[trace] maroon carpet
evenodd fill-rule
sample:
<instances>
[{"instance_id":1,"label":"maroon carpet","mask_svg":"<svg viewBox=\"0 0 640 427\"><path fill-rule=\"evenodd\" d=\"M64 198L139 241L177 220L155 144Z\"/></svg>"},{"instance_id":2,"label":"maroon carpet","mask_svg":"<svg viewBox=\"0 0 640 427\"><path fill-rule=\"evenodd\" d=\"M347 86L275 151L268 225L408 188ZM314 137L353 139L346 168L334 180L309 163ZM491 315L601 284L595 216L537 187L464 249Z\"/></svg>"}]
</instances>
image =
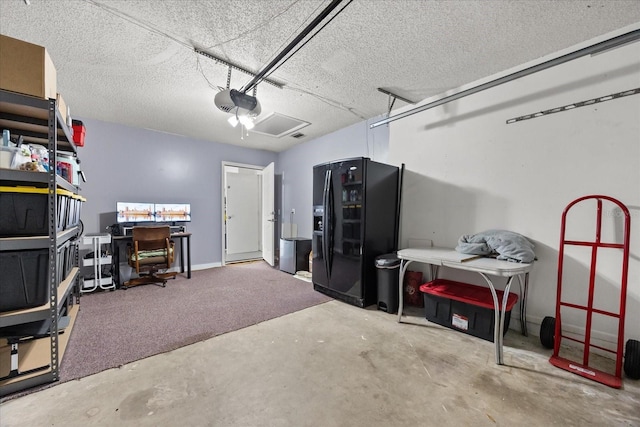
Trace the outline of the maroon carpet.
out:
<instances>
[{"instance_id":1,"label":"maroon carpet","mask_svg":"<svg viewBox=\"0 0 640 427\"><path fill-rule=\"evenodd\" d=\"M193 272L191 280L180 274L175 280L169 280L165 288L153 284L94 294L86 294L81 297L80 311L61 365L60 382L73 380L150 356L168 351L328 301L331 299L313 290L312 284L275 269L262 261L232 265Z\"/></svg>"}]
</instances>

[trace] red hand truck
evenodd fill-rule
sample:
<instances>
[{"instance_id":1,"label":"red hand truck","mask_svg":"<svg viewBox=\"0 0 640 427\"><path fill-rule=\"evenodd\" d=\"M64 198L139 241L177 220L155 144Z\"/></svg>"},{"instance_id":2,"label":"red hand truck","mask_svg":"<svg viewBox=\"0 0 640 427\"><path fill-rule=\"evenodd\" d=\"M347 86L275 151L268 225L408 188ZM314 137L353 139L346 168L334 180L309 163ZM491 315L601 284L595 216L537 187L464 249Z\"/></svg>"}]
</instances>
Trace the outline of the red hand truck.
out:
<instances>
[{"instance_id":1,"label":"red hand truck","mask_svg":"<svg viewBox=\"0 0 640 427\"><path fill-rule=\"evenodd\" d=\"M558 267L557 292L555 317L545 317L541 325L540 338L542 345L554 350L549 362L555 366L614 388L620 388L622 384L622 370L624 331L629 254L630 216L627 207L616 199L601 195L589 195L575 200L565 207L562 217ZM619 311L617 313L594 308L594 292L598 252L604 249L622 250L622 269L620 285ZM570 245L591 248L591 254L587 306L562 301L563 268L565 247ZM586 200L595 200L597 209L595 237L595 241L566 240L566 218L571 208ZM614 318L618 320L618 336L615 350L593 344L591 334L593 313ZM624 228L621 243L601 241L603 209L603 200L610 202L617 206L624 217ZM586 319L584 341L562 334L561 306L585 311ZM598 370L589 365L590 350L593 348L616 354L615 375ZM626 347L625 372L629 378L640 378L640 341L629 340ZM583 344L583 357L581 363L559 356L562 338Z\"/></svg>"}]
</instances>

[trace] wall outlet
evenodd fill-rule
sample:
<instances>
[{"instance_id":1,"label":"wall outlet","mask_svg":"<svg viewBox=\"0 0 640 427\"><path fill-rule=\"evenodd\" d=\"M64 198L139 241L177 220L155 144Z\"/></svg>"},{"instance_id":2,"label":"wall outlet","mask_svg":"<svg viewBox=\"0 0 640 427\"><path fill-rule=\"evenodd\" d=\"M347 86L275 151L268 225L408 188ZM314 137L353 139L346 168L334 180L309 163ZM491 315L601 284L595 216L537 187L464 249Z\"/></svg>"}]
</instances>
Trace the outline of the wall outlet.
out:
<instances>
[{"instance_id":1,"label":"wall outlet","mask_svg":"<svg viewBox=\"0 0 640 427\"><path fill-rule=\"evenodd\" d=\"M295 214L295 210L293 207L291 210L291 214Z\"/></svg>"}]
</instances>

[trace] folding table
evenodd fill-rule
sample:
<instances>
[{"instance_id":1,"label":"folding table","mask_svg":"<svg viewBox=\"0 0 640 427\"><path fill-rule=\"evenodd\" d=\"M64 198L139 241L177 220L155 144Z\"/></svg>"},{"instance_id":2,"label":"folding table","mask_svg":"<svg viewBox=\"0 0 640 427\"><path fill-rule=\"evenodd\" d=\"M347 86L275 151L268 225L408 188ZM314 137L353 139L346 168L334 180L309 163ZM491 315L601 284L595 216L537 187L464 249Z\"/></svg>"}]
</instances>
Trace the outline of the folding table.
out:
<instances>
[{"instance_id":1,"label":"folding table","mask_svg":"<svg viewBox=\"0 0 640 427\"><path fill-rule=\"evenodd\" d=\"M503 365L503 335L505 316L505 310L510 288L514 277L517 277L520 284L520 318L522 335L527 335L526 324L526 299L529 274L533 264L511 262L485 257L476 257L472 255L459 253L449 248L437 248L409 248L398 251L397 255L401 262L399 273L399 295L398 322L402 322L403 304L403 279L408 266L413 262L431 264L432 279L436 277L438 267L442 266L460 270L476 272L483 278L489 287L493 298L494 306L494 336L496 364ZM504 292L502 305L500 305L494 285L489 276L508 277Z\"/></svg>"}]
</instances>

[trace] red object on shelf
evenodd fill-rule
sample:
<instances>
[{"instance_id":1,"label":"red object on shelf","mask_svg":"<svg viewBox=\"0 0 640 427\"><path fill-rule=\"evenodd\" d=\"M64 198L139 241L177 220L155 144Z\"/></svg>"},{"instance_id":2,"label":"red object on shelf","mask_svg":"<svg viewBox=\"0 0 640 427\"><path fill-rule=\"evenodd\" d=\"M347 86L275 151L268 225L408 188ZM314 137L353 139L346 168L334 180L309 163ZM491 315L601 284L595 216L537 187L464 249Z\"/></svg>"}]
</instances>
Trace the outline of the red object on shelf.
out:
<instances>
[{"instance_id":1,"label":"red object on shelf","mask_svg":"<svg viewBox=\"0 0 640 427\"><path fill-rule=\"evenodd\" d=\"M72 171L73 171L72 167L70 163L64 162L59 161L58 163L57 161L58 174L67 181L72 182Z\"/></svg>"},{"instance_id":2,"label":"red object on shelf","mask_svg":"<svg viewBox=\"0 0 640 427\"><path fill-rule=\"evenodd\" d=\"M602 195L591 195L579 198L568 204L562 215L559 253L555 326L554 339L554 351L549 360L551 364L557 367L614 388L622 388L622 371L624 330L629 257L630 215L628 208L621 202L611 197ZM562 299L564 252L566 246L578 246L590 248L590 270L589 281L587 289L587 304L583 305L569 302ZM618 312L610 312L595 307L595 288L597 272L597 264L598 254L607 249L613 249L622 253L622 260ZM567 215L571 208L583 201L596 201L595 223L596 227L593 241L572 240L566 238L566 223ZM618 325L617 345L615 350L599 346L591 342L593 314L611 317L617 319ZM620 211L624 227L618 242L602 241L602 219L606 212L616 212L603 209L603 200L610 202ZM562 334L561 307L569 308L584 311L586 320L584 341ZM589 366L590 349L594 348L616 354L615 374L604 372ZM564 357L559 356L562 338L583 344L583 356L580 362L570 360ZM569 281L569 285L575 286L575 282Z\"/></svg>"},{"instance_id":3,"label":"red object on shelf","mask_svg":"<svg viewBox=\"0 0 640 427\"><path fill-rule=\"evenodd\" d=\"M86 129L82 121L78 120L72 120L72 127L74 132L73 139L75 144L80 147L84 146L84 142Z\"/></svg>"}]
</instances>

